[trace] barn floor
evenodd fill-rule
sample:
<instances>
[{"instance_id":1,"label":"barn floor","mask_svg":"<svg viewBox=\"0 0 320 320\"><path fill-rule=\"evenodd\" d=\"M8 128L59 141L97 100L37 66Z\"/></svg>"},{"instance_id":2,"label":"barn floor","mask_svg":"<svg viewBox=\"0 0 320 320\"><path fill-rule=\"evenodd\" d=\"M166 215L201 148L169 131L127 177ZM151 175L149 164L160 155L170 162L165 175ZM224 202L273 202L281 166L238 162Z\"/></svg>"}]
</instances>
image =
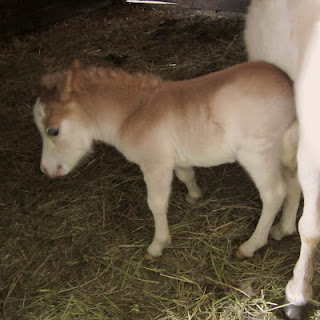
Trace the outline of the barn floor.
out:
<instances>
[{"instance_id":1,"label":"barn floor","mask_svg":"<svg viewBox=\"0 0 320 320\"><path fill-rule=\"evenodd\" d=\"M232 254L239 244L249 238L258 220L261 207L259 196L251 181L238 165L225 165L210 169L197 169L197 179L203 190L203 198L193 208L184 201L185 188L175 180L169 210L169 221L174 244L159 258L149 262L143 257L152 238L154 228L152 216L147 207L144 182L137 166L128 162L113 148L97 145L95 154L73 173L61 179L50 180L40 172L41 139L32 120L32 106L37 95L37 84L42 74L69 66L74 59L79 59L85 64L120 67L130 71L152 72L166 79L186 79L230 66L246 60L242 35L244 24L242 16L222 17L191 12L177 13L141 7L117 5L111 8L80 16L56 25L47 32L17 37L0 45L0 73L3 79L0 83L0 175L1 179L0 200L0 320L43 319L123 319L134 320L235 319L283 319L281 308L284 297L284 288L290 277L299 252L299 238L298 234L278 242L272 240L251 259L237 261ZM320 265L317 258L314 278L315 302L306 308L306 318L320 319Z\"/></svg>"}]
</instances>

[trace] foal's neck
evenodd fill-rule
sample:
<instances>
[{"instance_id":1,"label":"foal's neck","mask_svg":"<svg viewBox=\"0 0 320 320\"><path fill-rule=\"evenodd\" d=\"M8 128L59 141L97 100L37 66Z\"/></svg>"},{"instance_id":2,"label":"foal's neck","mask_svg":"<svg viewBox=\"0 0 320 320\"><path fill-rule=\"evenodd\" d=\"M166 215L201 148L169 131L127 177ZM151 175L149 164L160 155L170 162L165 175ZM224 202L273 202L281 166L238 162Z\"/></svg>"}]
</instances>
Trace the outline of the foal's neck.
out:
<instances>
[{"instance_id":1,"label":"foal's neck","mask_svg":"<svg viewBox=\"0 0 320 320\"><path fill-rule=\"evenodd\" d=\"M88 89L86 105L90 105L90 109L89 116L93 125L94 139L116 146L121 142L121 128L128 118L137 113L145 106L151 95L153 95L159 85L161 80L153 76L143 75L131 75L121 72L118 78L116 77L110 81L101 81L101 83L97 83Z\"/></svg>"}]
</instances>

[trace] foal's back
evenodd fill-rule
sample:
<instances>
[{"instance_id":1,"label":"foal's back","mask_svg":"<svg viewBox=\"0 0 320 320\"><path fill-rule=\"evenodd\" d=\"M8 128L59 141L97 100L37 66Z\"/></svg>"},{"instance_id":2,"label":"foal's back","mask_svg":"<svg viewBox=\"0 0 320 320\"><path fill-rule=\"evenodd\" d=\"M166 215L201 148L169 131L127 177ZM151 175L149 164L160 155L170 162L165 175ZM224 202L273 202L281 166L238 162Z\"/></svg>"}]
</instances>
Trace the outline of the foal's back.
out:
<instances>
[{"instance_id":1,"label":"foal's back","mask_svg":"<svg viewBox=\"0 0 320 320\"><path fill-rule=\"evenodd\" d=\"M182 164L200 166L212 166L222 163L235 161L237 149L251 146L256 149L258 144L267 144L278 139L280 144L285 131L295 118L292 84L291 80L281 70L270 64L263 62L253 62L241 64L215 73L189 80L173 82L163 82L142 112L134 119L135 123L143 122L144 127L147 128L145 138L153 138L153 145L163 145L163 140L167 141L166 149L175 152L177 158Z\"/></svg>"}]
</instances>

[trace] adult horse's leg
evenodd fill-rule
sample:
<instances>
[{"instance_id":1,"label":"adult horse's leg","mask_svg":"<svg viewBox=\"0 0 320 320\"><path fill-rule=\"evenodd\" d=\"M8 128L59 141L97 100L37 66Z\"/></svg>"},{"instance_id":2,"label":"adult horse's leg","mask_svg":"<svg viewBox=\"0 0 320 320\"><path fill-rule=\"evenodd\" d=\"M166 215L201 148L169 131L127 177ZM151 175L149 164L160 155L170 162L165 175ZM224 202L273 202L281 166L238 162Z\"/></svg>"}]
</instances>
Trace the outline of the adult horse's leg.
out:
<instances>
[{"instance_id":1,"label":"adult horse's leg","mask_svg":"<svg viewBox=\"0 0 320 320\"><path fill-rule=\"evenodd\" d=\"M293 319L300 319L301 315L301 307L306 304L312 296L312 289L311 282L313 274L313 259L314 253L320 240L320 213L319 209L320 193L320 170L309 156L308 152L304 150L303 143L300 144L298 155L298 163L299 177L304 196L304 209L303 214L299 222L299 231L301 239L301 246L300 257L294 269L293 277L289 282L286 288L286 296L288 301L293 304L285 308L285 313L288 318Z\"/></svg>"}]
</instances>

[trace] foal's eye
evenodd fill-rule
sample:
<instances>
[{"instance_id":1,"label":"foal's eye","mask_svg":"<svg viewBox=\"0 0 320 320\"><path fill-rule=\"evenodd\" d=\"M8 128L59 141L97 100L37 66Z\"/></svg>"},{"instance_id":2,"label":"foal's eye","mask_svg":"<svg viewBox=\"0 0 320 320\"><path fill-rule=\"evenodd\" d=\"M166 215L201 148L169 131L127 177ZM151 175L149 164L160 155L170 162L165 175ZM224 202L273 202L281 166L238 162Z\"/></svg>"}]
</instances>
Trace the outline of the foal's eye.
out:
<instances>
[{"instance_id":1,"label":"foal's eye","mask_svg":"<svg viewBox=\"0 0 320 320\"><path fill-rule=\"evenodd\" d=\"M51 128L47 129L47 134L50 136L58 136L59 134L59 129L57 128Z\"/></svg>"}]
</instances>

